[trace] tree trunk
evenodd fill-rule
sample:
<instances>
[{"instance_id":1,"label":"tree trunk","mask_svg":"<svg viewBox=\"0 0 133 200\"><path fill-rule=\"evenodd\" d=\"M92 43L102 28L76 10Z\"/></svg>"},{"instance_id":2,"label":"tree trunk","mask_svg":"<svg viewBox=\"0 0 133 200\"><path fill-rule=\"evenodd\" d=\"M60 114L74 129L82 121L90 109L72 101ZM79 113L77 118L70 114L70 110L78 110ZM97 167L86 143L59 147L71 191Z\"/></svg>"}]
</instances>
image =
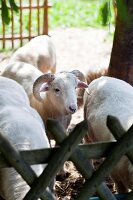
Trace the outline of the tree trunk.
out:
<instances>
[{"instance_id":1,"label":"tree trunk","mask_svg":"<svg viewBox=\"0 0 133 200\"><path fill-rule=\"evenodd\" d=\"M113 45L110 62L109 67L108 75L114 77L121 79L129 83L133 86L133 0L121 0L124 5L124 9L127 9L127 17L122 15L122 11L119 7L118 10L118 12L116 20L116 25L114 37Z\"/></svg>"}]
</instances>

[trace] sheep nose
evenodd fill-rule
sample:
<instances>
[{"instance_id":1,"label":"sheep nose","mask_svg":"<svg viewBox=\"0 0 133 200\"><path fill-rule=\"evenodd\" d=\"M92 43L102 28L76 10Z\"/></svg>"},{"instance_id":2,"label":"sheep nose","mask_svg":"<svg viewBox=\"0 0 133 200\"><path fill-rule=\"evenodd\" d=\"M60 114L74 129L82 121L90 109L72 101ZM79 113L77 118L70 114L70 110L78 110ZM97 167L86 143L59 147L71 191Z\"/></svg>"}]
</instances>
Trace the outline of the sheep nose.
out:
<instances>
[{"instance_id":1,"label":"sheep nose","mask_svg":"<svg viewBox=\"0 0 133 200\"><path fill-rule=\"evenodd\" d=\"M72 113L75 113L77 109L75 105L71 105L70 104L69 109Z\"/></svg>"}]
</instances>

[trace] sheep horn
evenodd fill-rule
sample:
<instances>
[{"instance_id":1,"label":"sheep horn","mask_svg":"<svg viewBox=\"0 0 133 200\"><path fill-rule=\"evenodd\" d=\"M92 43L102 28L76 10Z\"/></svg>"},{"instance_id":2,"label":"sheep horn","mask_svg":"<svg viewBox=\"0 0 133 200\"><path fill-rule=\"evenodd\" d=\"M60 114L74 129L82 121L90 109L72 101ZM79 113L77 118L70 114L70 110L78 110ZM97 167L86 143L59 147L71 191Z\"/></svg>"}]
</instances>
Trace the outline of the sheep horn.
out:
<instances>
[{"instance_id":1,"label":"sheep horn","mask_svg":"<svg viewBox=\"0 0 133 200\"><path fill-rule=\"evenodd\" d=\"M46 82L48 83L52 82L55 78L55 76L54 75L50 73L47 73L42 75L36 79L33 85L33 93L36 99L40 101L42 101L42 99L40 95L40 91L39 93L41 85Z\"/></svg>"},{"instance_id":2,"label":"sheep horn","mask_svg":"<svg viewBox=\"0 0 133 200\"><path fill-rule=\"evenodd\" d=\"M86 82L85 76L84 75L81 71L77 70L72 70L74 71L69 72L75 75L80 81Z\"/></svg>"}]
</instances>

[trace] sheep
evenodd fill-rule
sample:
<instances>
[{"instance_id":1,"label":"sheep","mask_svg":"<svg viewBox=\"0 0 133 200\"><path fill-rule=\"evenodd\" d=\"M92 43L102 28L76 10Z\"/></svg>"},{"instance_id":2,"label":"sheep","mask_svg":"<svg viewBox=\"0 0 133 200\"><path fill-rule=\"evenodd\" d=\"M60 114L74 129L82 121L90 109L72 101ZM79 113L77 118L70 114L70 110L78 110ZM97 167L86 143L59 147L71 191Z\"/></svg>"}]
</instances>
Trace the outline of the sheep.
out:
<instances>
[{"instance_id":1,"label":"sheep","mask_svg":"<svg viewBox=\"0 0 133 200\"><path fill-rule=\"evenodd\" d=\"M91 68L85 73L84 82L85 82L89 85L92 81L102 76L107 76L108 74L108 68L106 67L100 67L96 66L92 68ZM85 90L86 89L82 89L78 90L78 103L79 107L83 107L83 98Z\"/></svg>"},{"instance_id":2,"label":"sheep","mask_svg":"<svg viewBox=\"0 0 133 200\"><path fill-rule=\"evenodd\" d=\"M122 125L125 131L127 131L133 123L133 87L127 83L121 80L114 78L103 76L91 82L84 94L84 118L88 120L87 121L91 129L91 134L90 132L91 140L94 141L115 141L115 139L106 125L107 115L111 115L117 117ZM128 192L129 189L133 189L133 169L132 165L125 155L124 157L122 157L118 164L113 170L111 174L113 180L115 181L116 187L119 193Z\"/></svg>"},{"instance_id":3,"label":"sheep","mask_svg":"<svg viewBox=\"0 0 133 200\"><path fill-rule=\"evenodd\" d=\"M76 112L78 108L77 103L76 88L83 88L87 87L87 84L80 80L79 81L80 77L83 78L83 74L79 71L78 70L74 70L71 72L67 72L65 71L56 73L55 75L48 73L44 74L33 66L29 64L21 62L18 62L7 65L5 68L2 72L2 76L4 76L15 80L22 85L26 92L30 100L30 103L32 107L36 109L42 118L44 122L45 125L48 118L53 118L59 120L66 130L70 122L72 114Z\"/></svg>"},{"instance_id":4,"label":"sheep","mask_svg":"<svg viewBox=\"0 0 133 200\"><path fill-rule=\"evenodd\" d=\"M28 150L44 148L48 148L50 147L43 122L37 111L30 107L29 99L28 99L27 95L22 87L15 81L4 77L0 77L0 131L4 137L8 139L13 146L14 146L19 150ZM29 189L29 187L26 183L16 171L12 168L0 168L0 194L4 199L9 200L22 200ZM45 166L41 164L32 166L33 169L37 175L41 174Z\"/></svg>"},{"instance_id":5,"label":"sheep","mask_svg":"<svg viewBox=\"0 0 133 200\"><path fill-rule=\"evenodd\" d=\"M108 68L106 67L100 67L96 66L92 68L87 71L85 77L88 84L88 85L94 80L101 77L102 76L107 76L108 74Z\"/></svg>"},{"instance_id":6,"label":"sheep","mask_svg":"<svg viewBox=\"0 0 133 200\"><path fill-rule=\"evenodd\" d=\"M56 54L55 47L53 43L51 38L47 35L41 35L32 39L27 43L23 46L15 51L11 57L9 61L9 63L18 62L16 61L25 62L31 64L37 68L44 73L50 71L53 73L55 73L56 69Z\"/></svg>"}]
</instances>

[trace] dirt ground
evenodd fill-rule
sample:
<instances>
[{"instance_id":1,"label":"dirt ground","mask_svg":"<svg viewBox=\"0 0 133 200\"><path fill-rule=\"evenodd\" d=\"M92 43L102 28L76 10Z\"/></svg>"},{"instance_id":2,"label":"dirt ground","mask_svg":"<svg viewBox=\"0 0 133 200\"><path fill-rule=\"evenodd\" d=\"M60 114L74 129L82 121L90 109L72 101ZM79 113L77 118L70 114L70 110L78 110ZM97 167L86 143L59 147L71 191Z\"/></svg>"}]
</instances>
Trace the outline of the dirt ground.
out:
<instances>
[{"instance_id":1,"label":"dirt ground","mask_svg":"<svg viewBox=\"0 0 133 200\"><path fill-rule=\"evenodd\" d=\"M52 38L56 48L57 56L57 71L64 70L70 70L77 69L81 70L85 75L89 69L101 68L108 67L110 56L112 45L112 40L108 38L109 30L98 29L90 28L84 29L72 28L67 29L63 29L49 30L49 34ZM57 199L60 200L73 200L79 191L83 184L84 180L81 175L77 172L72 163L67 162L65 165L66 172L66 176L62 178L62 177L58 176L56 181L56 185ZM83 119L83 109L81 108L78 112L74 114L71 122L71 126L73 126L79 122ZM10 55L10 51L9 53L0 53L0 61L6 56ZM110 188L112 188L111 182L109 181Z\"/></svg>"},{"instance_id":2,"label":"dirt ground","mask_svg":"<svg viewBox=\"0 0 133 200\"><path fill-rule=\"evenodd\" d=\"M68 70L75 69L75 68L80 70L85 73L89 67L90 68L91 68L95 66L104 66L108 65L110 57L111 47L112 49L112 42L110 38L109 40L108 33L109 35L109 30L97 29L92 28L82 29L68 28L70 29L58 29L49 31L49 35L52 37L55 44L57 55L57 71L64 69Z\"/></svg>"}]
</instances>

